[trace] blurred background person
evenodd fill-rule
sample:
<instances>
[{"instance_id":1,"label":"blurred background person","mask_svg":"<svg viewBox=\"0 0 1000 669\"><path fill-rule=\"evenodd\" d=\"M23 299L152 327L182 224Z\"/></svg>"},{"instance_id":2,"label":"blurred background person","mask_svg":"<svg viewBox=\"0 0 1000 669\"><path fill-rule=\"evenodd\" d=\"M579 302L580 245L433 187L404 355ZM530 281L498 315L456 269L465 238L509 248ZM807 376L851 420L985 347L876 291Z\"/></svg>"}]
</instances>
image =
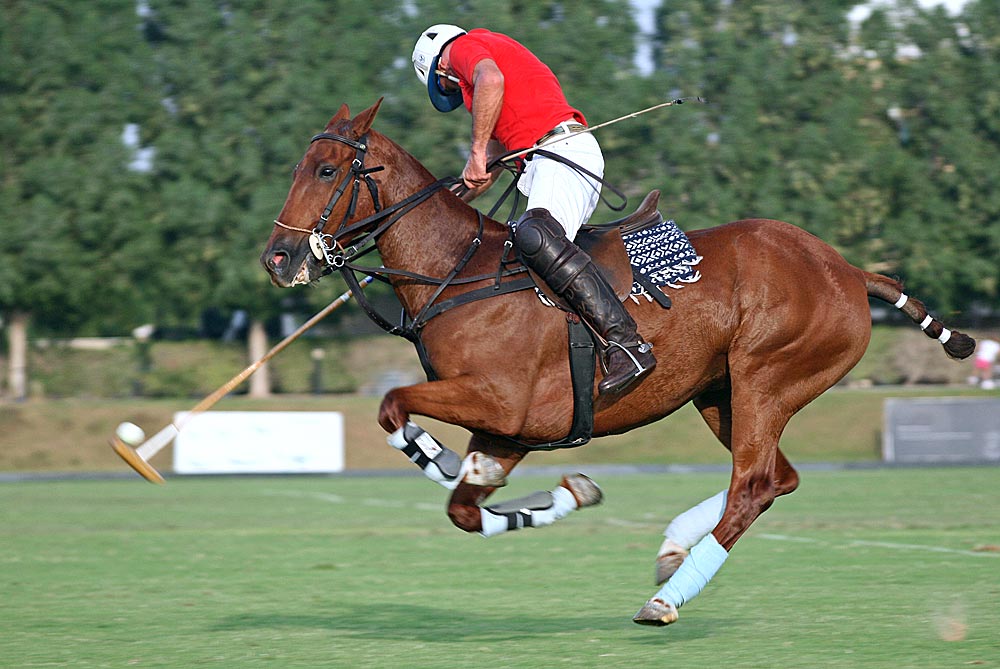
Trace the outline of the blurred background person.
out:
<instances>
[{"instance_id":1,"label":"blurred background person","mask_svg":"<svg viewBox=\"0 0 1000 669\"><path fill-rule=\"evenodd\" d=\"M975 355L974 363L976 372L976 379L983 389L991 389L995 388L995 383L993 379L994 369L997 359L1000 354L1000 342L987 338L979 340Z\"/></svg>"}]
</instances>

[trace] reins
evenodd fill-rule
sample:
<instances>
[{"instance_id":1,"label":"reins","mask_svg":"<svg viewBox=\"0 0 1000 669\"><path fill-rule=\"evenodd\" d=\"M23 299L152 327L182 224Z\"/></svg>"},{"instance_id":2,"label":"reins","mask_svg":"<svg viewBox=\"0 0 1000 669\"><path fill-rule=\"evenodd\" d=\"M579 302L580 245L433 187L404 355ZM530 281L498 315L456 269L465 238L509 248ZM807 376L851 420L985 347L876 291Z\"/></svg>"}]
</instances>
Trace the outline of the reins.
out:
<instances>
[{"instance_id":1,"label":"reins","mask_svg":"<svg viewBox=\"0 0 1000 669\"><path fill-rule=\"evenodd\" d=\"M608 200L597 186L590 185L598 194L599 199L610 209L617 212L624 210L627 205L627 197L622 190L606 180L575 162L559 154L540 148L534 148L517 151L512 155L523 155L530 152L562 163L579 173L591 178L616 195L621 200L621 204L615 206ZM510 195L515 192L515 197L507 223L513 223L520 199L520 191L515 191L517 183L524 171L524 161L509 154L492 159L486 167L487 172L499 165L513 174L513 180L491 209L488 215L492 217Z\"/></svg>"},{"instance_id":2,"label":"reins","mask_svg":"<svg viewBox=\"0 0 1000 669\"><path fill-rule=\"evenodd\" d=\"M449 188L461 182L453 176L439 179L393 205L383 208L379 200L377 185L369 175L385 167L365 167L368 139L367 133L358 141L333 133L319 133L310 141L329 140L345 144L355 149L355 155L348 174L338 185L312 230L294 227L277 220L275 224L283 229L309 235L310 247L315 257L326 264L324 275L338 270L354 293L359 304L373 321L388 333L401 336L413 342L418 342L418 331L434 316L465 301L459 298L446 301L449 306L443 308L434 304L448 286L494 280L494 285L488 289L498 294L509 292L509 285L501 291L501 279L526 271L522 268L504 271L502 262L498 272L469 277L458 277L481 245L484 228L484 215L477 211L478 224L476 233L459 261L446 277L440 278L400 269L362 266L353 261L375 250L377 241L381 235L404 216L443 188ZM393 325L375 310L359 288L356 272L388 282L387 276L398 276L437 287L430 299L413 318L410 324ZM338 228L332 233L324 232L331 213L346 191L348 182L353 182L349 204ZM366 182L374 211L372 215L350 223L356 211L362 181ZM346 248L340 243L341 239L369 227L376 226ZM519 283L518 289L530 287Z\"/></svg>"}]
</instances>

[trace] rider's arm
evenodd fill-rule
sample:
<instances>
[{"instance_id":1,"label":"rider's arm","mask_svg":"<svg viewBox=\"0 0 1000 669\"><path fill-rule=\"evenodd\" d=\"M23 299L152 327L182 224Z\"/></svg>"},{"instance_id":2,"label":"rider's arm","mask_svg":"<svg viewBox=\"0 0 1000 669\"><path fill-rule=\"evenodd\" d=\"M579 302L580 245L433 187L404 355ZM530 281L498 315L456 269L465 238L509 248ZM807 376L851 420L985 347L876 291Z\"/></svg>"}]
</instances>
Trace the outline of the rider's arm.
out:
<instances>
[{"instance_id":1,"label":"rider's arm","mask_svg":"<svg viewBox=\"0 0 1000 669\"><path fill-rule=\"evenodd\" d=\"M504 77L494 61L488 58L480 61L475 66L472 79L473 95L471 110L472 118L472 134L469 159L461 177L470 189L478 189L481 193L491 182L490 176L486 171L486 165L489 158L489 149L492 135L501 111L504 97Z\"/></svg>"},{"instance_id":2,"label":"rider's arm","mask_svg":"<svg viewBox=\"0 0 1000 669\"><path fill-rule=\"evenodd\" d=\"M474 199L490 188L497 178L503 172L503 166L498 164L489 172L486 183L482 185L467 189L461 196L464 201L468 202ZM502 143L492 138L487 145L487 164L491 160L506 153L507 149Z\"/></svg>"}]
</instances>

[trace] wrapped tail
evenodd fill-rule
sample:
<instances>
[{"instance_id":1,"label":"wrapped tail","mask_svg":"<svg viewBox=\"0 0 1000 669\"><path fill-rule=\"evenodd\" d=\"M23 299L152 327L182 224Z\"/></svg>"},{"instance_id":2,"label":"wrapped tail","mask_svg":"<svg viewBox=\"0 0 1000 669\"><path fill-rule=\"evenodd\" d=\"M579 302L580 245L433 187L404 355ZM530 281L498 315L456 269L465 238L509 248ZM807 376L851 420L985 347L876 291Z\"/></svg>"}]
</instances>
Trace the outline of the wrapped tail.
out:
<instances>
[{"instance_id":1,"label":"wrapped tail","mask_svg":"<svg viewBox=\"0 0 1000 669\"><path fill-rule=\"evenodd\" d=\"M866 272L865 276L868 295L892 304L908 316L913 322L918 324L927 336L939 340L948 356L955 359L965 359L975 351L976 343L973 338L963 333L946 328L942 322L929 315L923 303L903 293L901 282L885 276Z\"/></svg>"}]
</instances>

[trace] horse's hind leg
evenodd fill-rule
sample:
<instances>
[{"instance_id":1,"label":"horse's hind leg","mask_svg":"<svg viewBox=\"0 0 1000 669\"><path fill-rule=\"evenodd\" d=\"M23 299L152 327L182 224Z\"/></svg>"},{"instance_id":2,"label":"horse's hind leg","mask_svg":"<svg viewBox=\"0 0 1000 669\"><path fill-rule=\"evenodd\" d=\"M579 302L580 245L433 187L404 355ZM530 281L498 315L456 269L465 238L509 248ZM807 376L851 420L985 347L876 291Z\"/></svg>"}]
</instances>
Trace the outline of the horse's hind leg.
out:
<instances>
[{"instance_id":1,"label":"horse's hind leg","mask_svg":"<svg viewBox=\"0 0 1000 669\"><path fill-rule=\"evenodd\" d=\"M655 564L655 583L660 586L673 575L687 557L690 549L701 540L718 524L724 509L728 490L723 490L675 517L664 531L664 539L657 553ZM727 449L731 451L731 438L732 418L729 387L695 397L694 403L711 430Z\"/></svg>"},{"instance_id":2,"label":"horse's hind leg","mask_svg":"<svg viewBox=\"0 0 1000 669\"><path fill-rule=\"evenodd\" d=\"M704 538L721 520L728 496L728 488L707 499L674 518L663 533L665 538L658 551L655 566L655 584L660 585L667 581L680 566L691 548ZM713 433L727 449L731 451L732 415L729 390L727 388L694 398L694 404ZM774 481L776 497L795 491L798 485L798 474L778 448L776 455Z\"/></svg>"},{"instance_id":3,"label":"horse's hind leg","mask_svg":"<svg viewBox=\"0 0 1000 669\"><path fill-rule=\"evenodd\" d=\"M636 623L652 625L667 625L677 620L679 608L702 591L728 558L729 551L746 530L773 502L779 489L789 492L797 485L797 476L777 447L779 437L792 414L780 409L782 405L772 393L769 397L766 382L754 383L752 378L746 378L742 396L735 394L729 398L729 431L721 430L718 434L729 433L729 447L733 454L733 470L729 487L724 496L724 508L717 525L691 548L678 569L633 618Z\"/></svg>"},{"instance_id":4,"label":"horse's hind leg","mask_svg":"<svg viewBox=\"0 0 1000 669\"><path fill-rule=\"evenodd\" d=\"M513 530L550 525L575 510L600 503L602 496L600 489L592 480L581 474L572 474L564 477L558 486L551 491L540 491L518 499L487 506L482 505L497 487L473 485L466 481L459 483L452 494L448 508L448 514L455 526L467 532L477 532L487 537ZM470 442L470 455L480 451L501 465L505 474L510 472L525 455L525 451L508 448L495 439L477 433Z\"/></svg>"},{"instance_id":5,"label":"horse's hind leg","mask_svg":"<svg viewBox=\"0 0 1000 669\"><path fill-rule=\"evenodd\" d=\"M731 398L731 390L727 387L726 389L702 395L694 399L694 404L709 427L725 448L731 452L733 447L733 416ZM777 445L775 443L774 485L776 497L791 493L798 487L799 479L798 474ZM778 432L779 436L790 415L781 423L782 427Z\"/></svg>"}]
</instances>

